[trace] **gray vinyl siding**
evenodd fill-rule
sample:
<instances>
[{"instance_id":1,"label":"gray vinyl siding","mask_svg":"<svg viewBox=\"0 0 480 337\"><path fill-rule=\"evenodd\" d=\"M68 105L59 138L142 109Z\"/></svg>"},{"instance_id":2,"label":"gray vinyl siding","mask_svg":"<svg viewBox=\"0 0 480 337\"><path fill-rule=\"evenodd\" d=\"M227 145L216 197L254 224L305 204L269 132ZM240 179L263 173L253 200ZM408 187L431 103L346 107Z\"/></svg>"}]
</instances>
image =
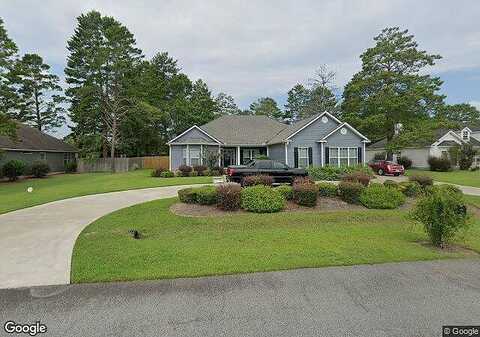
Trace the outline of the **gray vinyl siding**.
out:
<instances>
[{"instance_id":1,"label":"gray vinyl siding","mask_svg":"<svg viewBox=\"0 0 480 337\"><path fill-rule=\"evenodd\" d=\"M171 145L170 147L171 167L172 171L175 171L180 166L183 164L183 149L188 147L186 146L188 145ZM207 151L211 152L218 153L218 146L212 146L204 145L203 148L203 153L206 153ZM199 145L189 145L190 150L191 149L195 148L199 149L202 147Z\"/></svg>"},{"instance_id":2,"label":"gray vinyl siding","mask_svg":"<svg viewBox=\"0 0 480 337\"><path fill-rule=\"evenodd\" d=\"M342 135L339 130L329 137L327 138L327 142L325 146L334 147L363 147L363 145L362 138L355 133L350 129L346 127L347 133L344 135Z\"/></svg>"},{"instance_id":3,"label":"gray vinyl siding","mask_svg":"<svg viewBox=\"0 0 480 337\"><path fill-rule=\"evenodd\" d=\"M270 159L275 160L280 162L285 163L285 145L282 143L278 144L276 144L268 146L269 156Z\"/></svg>"},{"instance_id":4,"label":"gray vinyl siding","mask_svg":"<svg viewBox=\"0 0 480 337\"><path fill-rule=\"evenodd\" d=\"M192 143L215 143L215 141L202 132L197 129L192 129L181 137L175 140L174 143L185 143L183 144Z\"/></svg>"},{"instance_id":5,"label":"gray vinyl siding","mask_svg":"<svg viewBox=\"0 0 480 337\"><path fill-rule=\"evenodd\" d=\"M322 139L326 135L338 126L337 122L329 118L327 123L322 123L321 118L316 121L298 133L290 139L291 141L288 146L288 165L294 167L294 147L312 147L312 161L314 166L321 166L321 145L318 141Z\"/></svg>"},{"instance_id":6,"label":"gray vinyl siding","mask_svg":"<svg viewBox=\"0 0 480 337\"><path fill-rule=\"evenodd\" d=\"M4 151L0 156L0 165L2 165L6 162L12 160L20 160L24 162L29 165L37 161L41 161L41 153L45 153L46 161L50 168L51 172L64 172L64 157L65 153L61 152L40 152L34 151L30 152L26 151ZM74 159L74 153L69 155Z\"/></svg>"}]
</instances>

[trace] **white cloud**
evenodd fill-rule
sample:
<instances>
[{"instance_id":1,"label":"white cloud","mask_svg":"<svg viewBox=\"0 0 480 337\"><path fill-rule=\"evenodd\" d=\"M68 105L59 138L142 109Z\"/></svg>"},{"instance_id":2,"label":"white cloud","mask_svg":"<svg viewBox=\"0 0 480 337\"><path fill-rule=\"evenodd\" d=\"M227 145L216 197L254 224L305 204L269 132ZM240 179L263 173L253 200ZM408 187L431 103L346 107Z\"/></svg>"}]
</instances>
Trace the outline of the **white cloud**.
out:
<instances>
[{"instance_id":1,"label":"white cloud","mask_svg":"<svg viewBox=\"0 0 480 337\"><path fill-rule=\"evenodd\" d=\"M480 10L480 2L475 0L459 2L417 1L385 1L381 0L361 1L261 1L254 2L238 1L175 1L171 0L115 1L88 1L78 2L45 0L39 1L14 1L3 1L0 5L0 12L10 33L23 52L38 52L61 74L67 54L66 41L72 34L76 24L75 18L81 13L93 9L115 17L126 25L135 35L139 46L149 58L158 51L167 51L178 60L185 72L193 78L204 78L215 92L224 91L243 101L247 98L269 95L282 95L297 82L305 81L320 64L327 64L338 72L338 85L343 86L360 67L359 55L373 43L372 39L384 27L398 25L411 31L424 49L444 57L432 71L439 73L469 68L480 68L480 30L477 21Z\"/></svg>"}]
</instances>

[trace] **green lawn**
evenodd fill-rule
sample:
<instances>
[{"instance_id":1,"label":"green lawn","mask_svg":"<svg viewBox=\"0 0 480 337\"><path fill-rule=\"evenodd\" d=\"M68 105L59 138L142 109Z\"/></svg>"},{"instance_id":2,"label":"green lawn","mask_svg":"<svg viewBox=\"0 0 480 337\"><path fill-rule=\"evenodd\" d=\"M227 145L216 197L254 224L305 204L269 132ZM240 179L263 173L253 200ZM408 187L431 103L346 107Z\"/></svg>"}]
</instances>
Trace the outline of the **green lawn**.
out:
<instances>
[{"instance_id":1,"label":"green lawn","mask_svg":"<svg viewBox=\"0 0 480 337\"><path fill-rule=\"evenodd\" d=\"M62 199L92 194L133 189L177 185L201 183L207 183L212 181L211 177L154 178L150 176L151 170L139 170L131 172L114 174L106 173L64 174L41 179L31 179L14 182L4 182L0 183L0 214L19 209ZM27 187L33 187L33 193L27 193Z\"/></svg>"},{"instance_id":2,"label":"green lawn","mask_svg":"<svg viewBox=\"0 0 480 337\"><path fill-rule=\"evenodd\" d=\"M463 171L457 170L449 172L434 172L426 170L412 169L407 170L407 175L418 174L423 174L431 176L435 181L445 182L460 185L471 186L476 187L480 187L480 170L472 172L473 171Z\"/></svg>"},{"instance_id":3,"label":"green lawn","mask_svg":"<svg viewBox=\"0 0 480 337\"><path fill-rule=\"evenodd\" d=\"M362 264L464 257L464 252L443 252L418 243L427 239L421 228L413 226L408 219L405 211L393 210L378 210L338 211L320 214L315 212L285 212L273 214L244 214L232 216L204 218L192 218L177 216L168 211L177 198L152 201L120 210L95 221L82 232L75 245L72 261L72 282L92 282L154 279L278 270L307 267ZM480 251L480 220L473 227L473 234L461 243ZM138 229L144 236L143 240L135 240L128 235L128 229Z\"/></svg>"}]
</instances>

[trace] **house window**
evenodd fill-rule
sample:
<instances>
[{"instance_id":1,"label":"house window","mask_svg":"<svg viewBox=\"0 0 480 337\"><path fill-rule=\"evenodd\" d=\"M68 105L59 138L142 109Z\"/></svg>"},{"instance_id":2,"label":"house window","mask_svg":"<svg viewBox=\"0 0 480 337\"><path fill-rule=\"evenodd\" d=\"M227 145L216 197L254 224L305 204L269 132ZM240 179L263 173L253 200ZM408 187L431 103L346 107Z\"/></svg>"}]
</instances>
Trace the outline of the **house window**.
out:
<instances>
[{"instance_id":1,"label":"house window","mask_svg":"<svg viewBox=\"0 0 480 337\"><path fill-rule=\"evenodd\" d=\"M189 155L190 161L190 166L196 166L201 164L200 161L200 148L194 147L190 147L190 151Z\"/></svg>"},{"instance_id":2,"label":"house window","mask_svg":"<svg viewBox=\"0 0 480 337\"><path fill-rule=\"evenodd\" d=\"M41 161L45 161L46 159L46 153L44 152L40 152L40 159Z\"/></svg>"},{"instance_id":3,"label":"house window","mask_svg":"<svg viewBox=\"0 0 480 337\"><path fill-rule=\"evenodd\" d=\"M469 140L470 136L469 131L467 130L463 130L462 133L462 139L465 140Z\"/></svg>"},{"instance_id":4,"label":"house window","mask_svg":"<svg viewBox=\"0 0 480 337\"><path fill-rule=\"evenodd\" d=\"M300 147L298 149L298 167L303 168L308 167L309 163L309 153L308 148Z\"/></svg>"},{"instance_id":5,"label":"house window","mask_svg":"<svg viewBox=\"0 0 480 337\"><path fill-rule=\"evenodd\" d=\"M330 147L329 154L330 152L329 159L329 165L338 167L345 166L350 166L358 164L358 148L354 147Z\"/></svg>"}]
</instances>

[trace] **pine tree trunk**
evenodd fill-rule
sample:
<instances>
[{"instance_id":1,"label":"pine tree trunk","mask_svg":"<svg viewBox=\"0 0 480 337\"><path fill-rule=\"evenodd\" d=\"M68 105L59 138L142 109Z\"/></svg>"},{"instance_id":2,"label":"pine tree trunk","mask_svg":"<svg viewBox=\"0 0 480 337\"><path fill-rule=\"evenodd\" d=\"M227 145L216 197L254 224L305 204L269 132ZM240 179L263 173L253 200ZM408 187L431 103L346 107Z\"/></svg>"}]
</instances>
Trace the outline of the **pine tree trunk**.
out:
<instances>
[{"instance_id":1,"label":"pine tree trunk","mask_svg":"<svg viewBox=\"0 0 480 337\"><path fill-rule=\"evenodd\" d=\"M35 107L36 117L37 129L40 131L42 131L42 123L41 118L39 105L38 94L37 90L35 89L34 93L35 99Z\"/></svg>"},{"instance_id":2,"label":"pine tree trunk","mask_svg":"<svg viewBox=\"0 0 480 337\"><path fill-rule=\"evenodd\" d=\"M112 129L111 149L111 169L112 173L115 173L116 172L115 163L115 154L116 136L117 127L116 122L116 118L113 118Z\"/></svg>"}]
</instances>

